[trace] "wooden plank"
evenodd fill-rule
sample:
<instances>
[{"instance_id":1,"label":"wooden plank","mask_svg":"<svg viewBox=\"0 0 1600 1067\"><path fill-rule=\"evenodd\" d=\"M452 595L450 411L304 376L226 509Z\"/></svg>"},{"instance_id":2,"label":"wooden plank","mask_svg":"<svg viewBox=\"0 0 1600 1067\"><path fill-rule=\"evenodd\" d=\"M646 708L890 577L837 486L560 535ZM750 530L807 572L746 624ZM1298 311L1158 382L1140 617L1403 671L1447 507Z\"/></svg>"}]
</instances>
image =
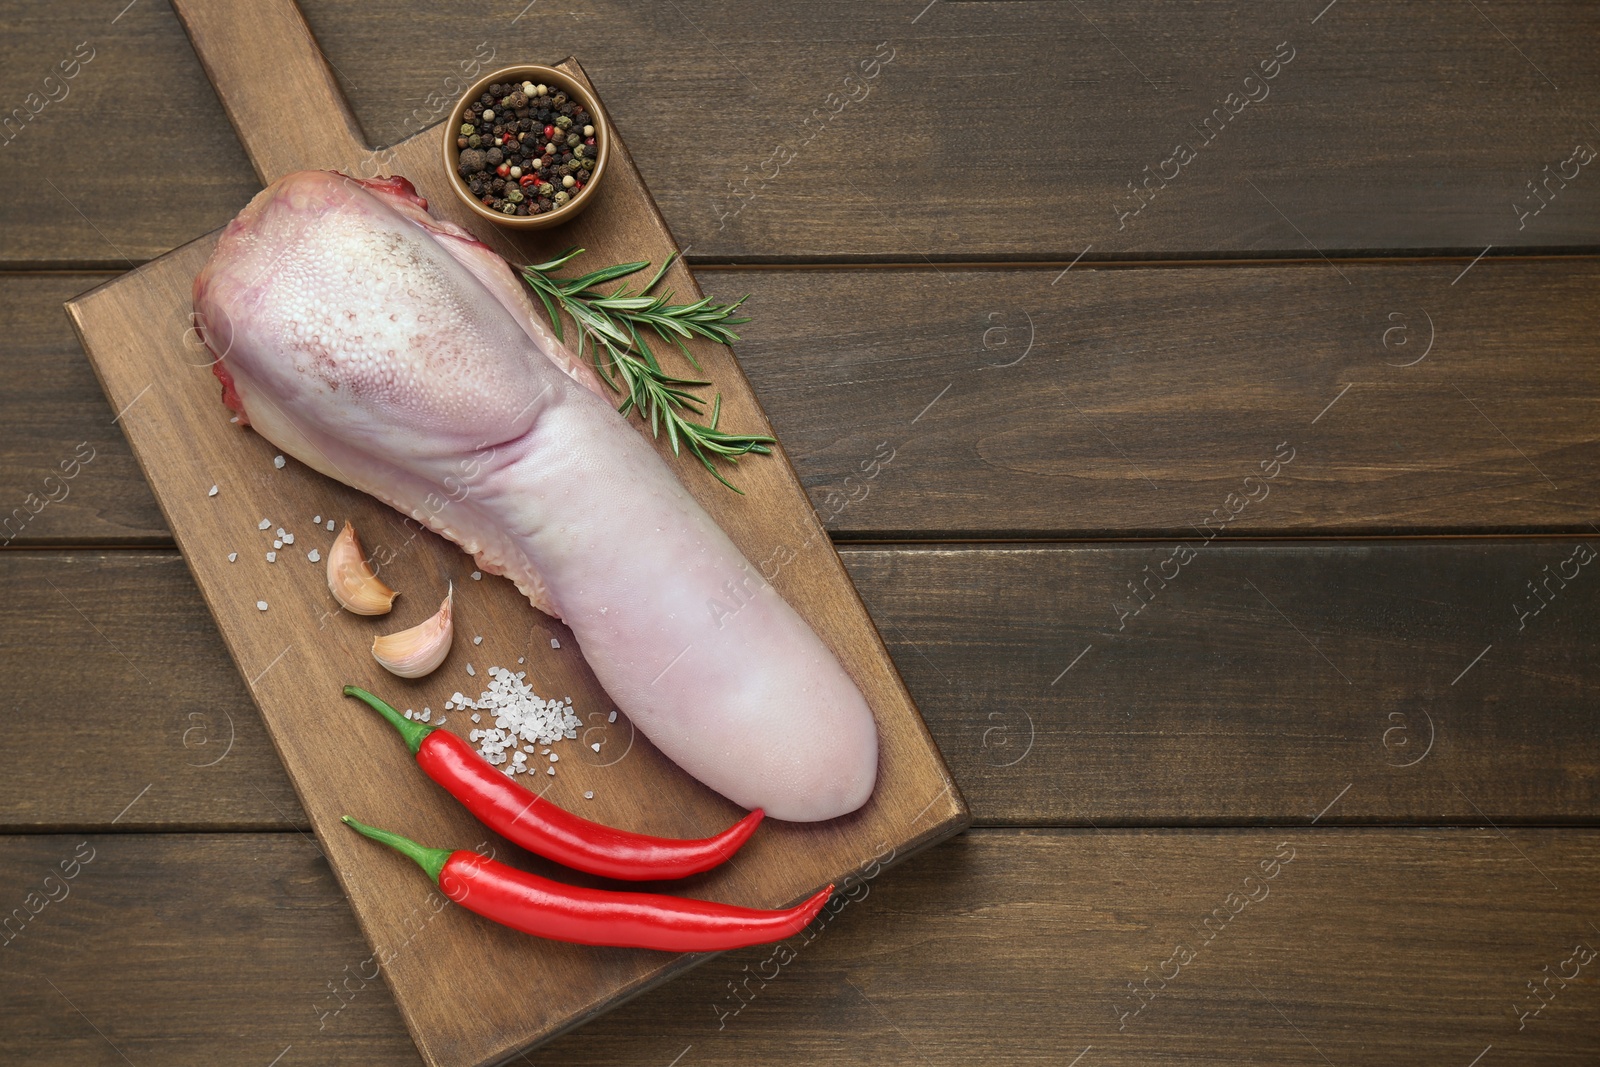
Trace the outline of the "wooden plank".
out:
<instances>
[{"instance_id":1,"label":"wooden plank","mask_svg":"<svg viewBox=\"0 0 1600 1067\"><path fill-rule=\"evenodd\" d=\"M1594 731L1600 634L1591 623L1600 609L1600 537L1585 541L1308 543L1247 546L1172 544L853 552L850 567L975 811L986 821L1072 825L1297 822L1316 815L1337 822L1473 822L1481 818L1591 823L1600 809L1600 746Z\"/></svg>"},{"instance_id":2,"label":"wooden plank","mask_svg":"<svg viewBox=\"0 0 1600 1067\"><path fill-rule=\"evenodd\" d=\"M753 315L816 322L816 308L828 308L826 340L796 329L791 340L744 344L741 356L830 524L842 536L1049 537L1194 536L1208 519L1228 535L1553 532L1593 533L1600 480L1600 376L1590 324L1600 264L1586 260L1473 266L1436 263L1157 270L1043 272L785 273L760 279ZM855 458L882 440L897 450L880 477L864 485ZM1282 444L1293 461L1280 469L1267 498L1240 509L1239 496L1265 492L1257 481Z\"/></svg>"},{"instance_id":3,"label":"wooden plank","mask_svg":"<svg viewBox=\"0 0 1600 1067\"><path fill-rule=\"evenodd\" d=\"M1029 824L1299 824L1327 807L1322 822L1594 823L1600 806L1600 745L1593 728L1600 582L1591 563L1563 588L1559 572L1574 542L1308 543L1203 549L1119 632L1115 603L1132 610L1127 586L1172 557L1173 545L934 549L846 548L841 554L979 822ZM38 831L67 826L102 827L142 788L156 784L117 826L305 826L305 821L187 574L170 553L0 554L0 583L31 609L0 622L0 675L32 698L9 727L19 753L0 782L0 827ZM59 739L70 735L97 772L60 790ZM1537 606L1526 584L1549 580L1550 605L1522 623L1512 605ZM208 764L230 722L240 738L225 759Z\"/></svg>"},{"instance_id":4,"label":"wooden plank","mask_svg":"<svg viewBox=\"0 0 1600 1067\"><path fill-rule=\"evenodd\" d=\"M1165 1062L1298 1065L1406 1063L1462 1067L1492 1046L1484 1061L1573 1066L1600 1057L1600 1004L1592 962L1567 984L1552 976L1541 1014L1518 1021L1533 1002L1526 983L1559 973L1578 942L1594 949L1600 843L1593 831L1385 829L1320 831L1303 828L1266 831L972 831L864 885L826 921L777 948L727 954L528 1058L534 1064L696 1063L933 1064L1066 1064L1092 1046L1079 1065ZM303 837L284 834L4 838L0 898L15 908L87 840L89 860L5 949L9 981L0 984L0 1058L33 1064L208 1064L220 1062L414 1063L395 1009L325 865ZM1137 1016L1128 984L1148 979L1154 995ZM1193 955L1164 985L1181 944Z\"/></svg>"},{"instance_id":5,"label":"wooden plank","mask_svg":"<svg viewBox=\"0 0 1600 1067\"><path fill-rule=\"evenodd\" d=\"M1600 449L1595 429L1600 380L1589 329L1600 261L1480 262L1452 287L1460 265L1347 264L1348 287L1327 266L1073 271L1057 284L1038 271L706 271L699 278L722 299L752 293L739 362L785 443L821 521L844 538L1190 535L1286 439L1297 452L1267 500L1228 523L1229 535L1593 532ZM85 439L101 458L22 532L16 544L149 543L170 537L111 422L115 412L95 392L54 299L82 291L104 275L0 279L0 301L17 336L0 367L0 483L14 486L11 509ZM883 441L896 451L878 478L863 481L861 466ZM819 341L817 308L829 309Z\"/></svg>"},{"instance_id":6,"label":"wooden plank","mask_svg":"<svg viewBox=\"0 0 1600 1067\"><path fill-rule=\"evenodd\" d=\"M696 0L651 7L601 0L553 15L481 0L434 8L389 0L357 5L310 2L306 15L374 144L395 143L437 120L478 56L500 63L584 55L678 238L704 259L891 258L915 261L1019 256L1056 260L1099 256L1328 255L1369 249L1478 251L1600 245L1600 194L1586 168L1520 229L1513 203L1535 204L1528 186L1569 158L1575 142L1600 143L1576 102L1600 92L1600 69L1588 44L1600 30L1600 12L1580 0L1533 5L1497 0L1463 12L1435 3L1378 4L1347 0L1317 19L1325 4L1173 8L1155 2L1011 3L871 4L826 0L803 5ZM99 50L61 103L49 105L11 149L34 153L0 172L6 262L20 264L143 261L222 223L253 189L251 175L166 5L112 2L12 12L0 51L8 106L18 106L79 40ZM1119 230L1118 212L1138 202L1128 187L1160 169L1178 142L1201 144L1200 126L1233 93L1261 91L1243 80L1287 40L1295 57L1175 178ZM61 187L92 226L42 179L59 180L42 146L91 127L116 167L114 199ZM895 58L868 82L860 79L881 42ZM685 150L684 117L692 116L696 149ZM834 116L837 101L868 93ZM969 167L996 179L967 181Z\"/></svg>"},{"instance_id":7,"label":"wooden plank","mask_svg":"<svg viewBox=\"0 0 1600 1067\"><path fill-rule=\"evenodd\" d=\"M470 660L509 667L522 655L548 696L569 695L581 716L612 737L605 715L613 706L582 660L570 631L533 611L509 582L471 580L472 563L458 549L422 530L403 530L388 507L298 466L278 472L268 442L229 425L208 362L183 342L194 278L215 240L207 236L67 304L69 313L125 431L258 707L313 825L372 943L392 942L403 927L393 903L416 885L416 872L339 824L341 814L422 808L431 791L393 740L374 756L389 772L352 774L352 758L388 732L338 695L345 682L396 695L398 702L443 705L454 689L474 689ZM809 537L772 583L818 633L858 684L878 722L879 776L873 795L857 813L822 824L780 824L696 887L708 896L772 908L794 901L860 867L882 842L908 852L956 831L967 822L966 809L831 546L815 527L802 490L780 452L770 461L739 468L746 497L726 491L685 456L675 463L686 483L750 560L766 560L781 546ZM398 1004L426 1062L439 1066L496 1062L610 1008L704 957L602 949L525 939L465 918L430 928L433 952L460 965L441 969L404 956L389 974ZM342 618L305 550L327 551L332 532L305 525L313 512L355 523L396 589L443 591L450 580L458 586L457 625L484 638L481 650L460 640L442 670L409 687L384 674L367 652L374 626ZM215 57L207 63L223 96L260 97L256 105L230 107L235 117L275 107L280 122L327 123L329 135L303 141L319 154L301 165L357 169L365 148L338 142L350 123L325 113L338 102L296 95L319 58L304 47L289 0L237 5L188 0L177 7L202 53L267 52L286 67L282 79L235 81L256 66ZM586 770L581 743L547 793L559 805L580 806L605 822L678 837L700 837L733 817L732 805L680 771L639 737L617 759ZM637 255L660 263L677 249L618 137L613 139L607 180L595 204L557 239L580 241L606 263ZM553 246L550 238L512 242L444 197L437 140L422 136L394 149L391 162L435 197L435 211L520 256ZM706 350L700 362L722 391L724 425L763 433L766 419L730 353ZM466 811L432 808L402 830L425 841L456 844L478 831ZM256 522L263 515L302 538L273 565ZM253 161L266 180L294 162L287 154L263 154ZM682 295L696 291L688 270L678 263L665 282ZM533 1004L494 1002L492 997L515 979ZM567 60L566 75L588 84L576 60ZM388 553L386 531L398 531L400 547ZM289 38L292 47L276 52L271 34Z\"/></svg>"},{"instance_id":8,"label":"wooden plank","mask_svg":"<svg viewBox=\"0 0 1600 1067\"><path fill-rule=\"evenodd\" d=\"M613 111L678 237L706 259L894 258L911 262L1021 256L1067 261L1076 256L1298 255L1374 250L1454 250L1600 245L1600 187L1583 168L1568 186L1552 181L1549 207L1520 225L1511 204L1541 180L1582 142L1600 150L1600 133L1573 103L1600 91L1600 66L1588 44L1600 30L1600 12L1578 0L1549 4L1495 2L1464 14L1437 4L1347 2L1319 17L1327 0L1270 7L1137 3L878 3L744 4L734 0L695 0L643 9L615 0L595 0L570 16L523 17L487 0L390 19L380 7L310 2L307 17L327 53L349 76L351 101L369 131L415 129L418 109L480 42L517 54L529 47L582 53L603 85L615 83ZM683 146L684 115L715 145L713 162ZM1118 221L1142 202L1131 186L1156 190L1141 213ZM1259 64L1294 56L1263 83ZM1180 142L1196 156L1186 166L1171 161Z\"/></svg>"},{"instance_id":9,"label":"wooden plank","mask_svg":"<svg viewBox=\"0 0 1600 1067\"><path fill-rule=\"evenodd\" d=\"M171 536L125 439L62 310L61 302L110 279L106 274L0 275L0 314L7 326L0 366L0 479L7 496L0 500L0 544L171 544Z\"/></svg>"},{"instance_id":10,"label":"wooden plank","mask_svg":"<svg viewBox=\"0 0 1600 1067\"><path fill-rule=\"evenodd\" d=\"M38 112L23 125L0 129L0 233L0 265L35 268L95 264L121 271L225 223L260 188L169 5L98 0L92 3L61 5L4 4L0 52L6 114L19 107ZM62 164L62 146L76 144L87 169ZM80 47L89 60L67 68L77 76L64 79L60 62L74 59Z\"/></svg>"}]
</instances>

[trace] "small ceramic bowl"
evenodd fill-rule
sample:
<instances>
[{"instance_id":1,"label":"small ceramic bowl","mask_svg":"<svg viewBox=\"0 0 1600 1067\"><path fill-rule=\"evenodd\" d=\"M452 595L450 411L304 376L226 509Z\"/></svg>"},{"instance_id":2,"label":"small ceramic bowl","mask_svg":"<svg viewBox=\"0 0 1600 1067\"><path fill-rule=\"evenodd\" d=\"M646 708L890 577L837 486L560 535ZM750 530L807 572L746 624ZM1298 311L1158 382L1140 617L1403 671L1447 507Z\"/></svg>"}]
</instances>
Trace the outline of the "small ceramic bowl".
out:
<instances>
[{"instance_id":1,"label":"small ceramic bowl","mask_svg":"<svg viewBox=\"0 0 1600 1067\"><path fill-rule=\"evenodd\" d=\"M457 102L443 126L441 141L445 171L451 187L463 203L478 216L507 228L533 230L557 226L574 218L592 202L606 170L612 135L605 114L592 94L563 71L543 65L526 64L502 68L482 77L467 90ZM459 149L456 144L463 114L468 106L496 83L521 83L530 81L562 91L582 105L592 118L595 129L596 162L589 181L569 202L549 212L526 216L509 215L489 209L472 193L458 171Z\"/></svg>"}]
</instances>

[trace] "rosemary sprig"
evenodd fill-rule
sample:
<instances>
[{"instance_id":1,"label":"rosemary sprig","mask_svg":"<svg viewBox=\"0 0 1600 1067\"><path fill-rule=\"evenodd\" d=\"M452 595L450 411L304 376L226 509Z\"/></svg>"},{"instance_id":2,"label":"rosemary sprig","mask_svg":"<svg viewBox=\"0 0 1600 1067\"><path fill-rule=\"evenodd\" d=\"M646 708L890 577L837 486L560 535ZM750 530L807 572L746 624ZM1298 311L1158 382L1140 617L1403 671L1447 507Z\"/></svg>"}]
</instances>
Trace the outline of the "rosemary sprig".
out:
<instances>
[{"instance_id":1,"label":"rosemary sprig","mask_svg":"<svg viewBox=\"0 0 1600 1067\"><path fill-rule=\"evenodd\" d=\"M625 396L618 409L625 416L636 409L658 438L663 425L675 454L679 453L680 440L719 482L739 493L712 462L717 458L736 464L740 455L770 453L773 437L730 433L719 429L721 393L714 394L708 422L695 421L690 415L704 417L704 400L688 390L709 385L710 381L674 376L664 371L644 337L647 331L676 346L695 369L700 366L684 342L695 335L726 345L740 339L731 327L750 321L733 315L744 299L721 305L705 298L690 304L671 304L672 293L650 295L679 253L671 254L643 288L632 293L625 283L607 295L597 287L628 277L650 266L648 261L615 265L572 278L560 278L554 273L585 250L575 247L546 262L523 267L522 275L547 309L557 338L564 340L561 311L570 316L578 328L577 353L581 359L587 347L590 360L609 387Z\"/></svg>"}]
</instances>

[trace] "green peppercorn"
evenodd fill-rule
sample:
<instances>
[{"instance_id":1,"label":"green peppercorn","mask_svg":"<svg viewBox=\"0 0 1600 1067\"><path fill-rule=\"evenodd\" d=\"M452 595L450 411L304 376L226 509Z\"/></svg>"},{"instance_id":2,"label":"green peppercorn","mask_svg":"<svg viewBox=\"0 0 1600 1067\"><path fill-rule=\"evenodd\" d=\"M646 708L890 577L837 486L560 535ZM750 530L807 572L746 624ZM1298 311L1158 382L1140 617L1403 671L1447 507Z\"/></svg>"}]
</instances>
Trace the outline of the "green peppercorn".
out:
<instances>
[{"instance_id":1,"label":"green peppercorn","mask_svg":"<svg viewBox=\"0 0 1600 1067\"><path fill-rule=\"evenodd\" d=\"M539 195L545 198L550 198L555 192L555 186L549 182L540 182L537 187Z\"/></svg>"},{"instance_id":2,"label":"green peppercorn","mask_svg":"<svg viewBox=\"0 0 1600 1067\"><path fill-rule=\"evenodd\" d=\"M555 194L553 200L556 205L563 205L570 200L570 194L565 191L560 191Z\"/></svg>"},{"instance_id":3,"label":"green peppercorn","mask_svg":"<svg viewBox=\"0 0 1600 1067\"><path fill-rule=\"evenodd\" d=\"M582 144L582 136L575 132L568 135L565 142L568 148L574 148Z\"/></svg>"},{"instance_id":4,"label":"green peppercorn","mask_svg":"<svg viewBox=\"0 0 1600 1067\"><path fill-rule=\"evenodd\" d=\"M573 151L574 156L580 158L585 157L588 146L579 143L578 145L574 146Z\"/></svg>"},{"instance_id":5,"label":"green peppercorn","mask_svg":"<svg viewBox=\"0 0 1600 1067\"><path fill-rule=\"evenodd\" d=\"M468 146L473 149L479 149L482 143L482 138L477 134L473 134L468 139Z\"/></svg>"},{"instance_id":6,"label":"green peppercorn","mask_svg":"<svg viewBox=\"0 0 1600 1067\"><path fill-rule=\"evenodd\" d=\"M557 92L551 99L552 103L558 107L568 102L568 95L564 92Z\"/></svg>"},{"instance_id":7,"label":"green peppercorn","mask_svg":"<svg viewBox=\"0 0 1600 1067\"><path fill-rule=\"evenodd\" d=\"M499 210L506 214L511 215L516 213L516 205L508 199L501 203Z\"/></svg>"},{"instance_id":8,"label":"green peppercorn","mask_svg":"<svg viewBox=\"0 0 1600 1067\"><path fill-rule=\"evenodd\" d=\"M505 198L514 203L520 203L524 198L520 188L509 183L505 190Z\"/></svg>"},{"instance_id":9,"label":"green peppercorn","mask_svg":"<svg viewBox=\"0 0 1600 1067\"><path fill-rule=\"evenodd\" d=\"M573 121L569 115L561 115L556 118L554 123L559 129L566 130L573 126Z\"/></svg>"},{"instance_id":10,"label":"green peppercorn","mask_svg":"<svg viewBox=\"0 0 1600 1067\"><path fill-rule=\"evenodd\" d=\"M475 127L471 122L465 123L460 127L459 133L463 136L469 136L475 132Z\"/></svg>"}]
</instances>

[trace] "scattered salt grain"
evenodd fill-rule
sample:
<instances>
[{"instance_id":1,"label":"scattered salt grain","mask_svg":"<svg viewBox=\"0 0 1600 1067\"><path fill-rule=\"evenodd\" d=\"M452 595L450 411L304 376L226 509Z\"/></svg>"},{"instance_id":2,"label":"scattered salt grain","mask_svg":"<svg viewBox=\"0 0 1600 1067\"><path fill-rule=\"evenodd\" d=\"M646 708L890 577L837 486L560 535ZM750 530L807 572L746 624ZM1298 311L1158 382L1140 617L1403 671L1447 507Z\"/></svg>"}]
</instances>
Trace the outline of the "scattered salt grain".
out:
<instances>
[{"instance_id":1,"label":"scattered salt grain","mask_svg":"<svg viewBox=\"0 0 1600 1067\"><path fill-rule=\"evenodd\" d=\"M431 719L431 709L425 708L421 716L421 722L428 723Z\"/></svg>"},{"instance_id":2,"label":"scattered salt grain","mask_svg":"<svg viewBox=\"0 0 1600 1067\"><path fill-rule=\"evenodd\" d=\"M284 468L286 464L285 457L282 455L278 455L274 457L273 463L275 468L280 470Z\"/></svg>"},{"instance_id":3,"label":"scattered salt grain","mask_svg":"<svg viewBox=\"0 0 1600 1067\"><path fill-rule=\"evenodd\" d=\"M219 491L219 487L215 484L208 490L208 497L213 497L217 495Z\"/></svg>"},{"instance_id":4,"label":"scattered salt grain","mask_svg":"<svg viewBox=\"0 0 1600 1067\"><path fill-rule=\"evenodd\" d=\"M228 559L230 563L236 562L237 558L237 552L233 552L228 554Z\"/></svg>"},{"instance_id":5,"label":"scattered salt grain","mask_svg":"<svg viewBox=\"0 0 1600 1067\"><path fill-rule=\"evenodd\" d=\"M612 710L608 717L608 722L613 724L616 720L618 714L616 710Z\"/></svg>"},{"instance_id":6,"label":"scattered salt grain","mask_svg":"<svg viewBox=\"0 0 1600 1067\"><path fill-rule=\"evenodd\" d=\"M320 514L314 516L313 520L312 520L314 524L320 525L322 521L322 518Z\"/></svg>"},{"instance_id":7,"label":"scattered salt grain","mask_svg":"<svg viewBox=\"0 0 1600 1067\"><path fill-rule=\"evenodd\" d=\"M335 520L329 519L326 524L326 529L331 532L335 529Z\"/></svg>"},{"instance_id":8,"label":"scattered salt grain","mask_svg":"<svg viewBox=\"0 0 1600 1067\"><path fill-rule=\"evenodd\" d=\"M472 664L470 662L466 664L466 670L469 676L476 676L476 672Z\"/></svg>"},{"instance_id":9,"label":"scattered salt grain","mask_svg":"<svg viewBox=\"0 0 1600 1067\"><path fill-rule=\"evenodd\" d=\"M473 641L473 645L481 645L483 640L482 636L474 636Z\"/></svg>"},{"instance_id":10,"label":"scattered salt grain","mask_svg":"<svg viewBox=\"0 0 1600 1067\"><path fill-rule=\"evenodd\" d=\"M474 570L471 575L472 580L476 581L481 580L482 575L481 571Z\"/></svg>"},{"instance_id":11,"label":"scattered salt grain","mask_svg":"<svg viewBox=\"0 0 1600 1067\"><path fill-rule=\"evenodd\" d=\"M316 549L311 549L308 553L307 558L312 563L316 563L320 561L320 552Z\"/></svg>"},{"instance_id":12,"label":"scattered salt grain","mask_svg":"<svg viewBox=\"0 0 1600 1067\"><path fill-rule=\"evenodd\" d=\"M267 562L271 563L275 563L277 553L274 551L269 551L265 554Z\"/></svg>"},{"instance_id":13,"label":"scattered salt grain","mask_svg":"<svg viewBox=\"0 0 1600 1067\"><path fill-rule=\"evenodd\" d=\"M556 772L554 766L547 766L546 770L548 775L554 776Z\"/></svg>"},{"instance_id":14,"label":"scattered salt grain","mask_svg":"<svg viewBox=\"0 0 1600 1067\"><path fill-rule=\"evenodd\" d=\"M594 796L594 791L585 791L584 795L585 799L593 800Z\"/></svg>"},{"instance_id":15,"label":"scattered salt grain","mask_svg":"<svg viewBox=\"0 0 1600 1067\"><path fill-rule=\"evenodd\" d=\"M554 638L550 638L550 645L552 649L560 649L561 646L558 640Z\"/></svg>"},{"instance_id":16,"label":"scattered salt grain","mask_svg":"<svg viewBox=\"0 0 1600 1067\"><path fill-rule=\"evenodd\" d=\"M281 539L275 539L273 542L273 546L274 550L282 548L284 543Z\"/></svg>"},{"instance_id":17,"label":"scattered salt grain","mask_svg":"<svg viewBox=\"0 0 1600 1067\"><path fill-rule=\"evenodd\" d=\"M258 523L258 529L264 531L270 529L272 525L270 519L264 518Z\"/></svg>"},{"instance_id":18,"label":"scattered salt grain","mask_svg":"<svg viewBox=\"0 0 1600 1067\"><path fill-rule=\"evenodd\" d=\"M277 527L275 537L281 538L285 536L286 530L281 526Z\"/></svg>"},{"instance_id":19,"label":"scattered salt grain","mask_svg":"<svg viewBox=\"0 0 1600 1067\"><path fill-rule=\"evenodd\" d=\"M257 600L256 605L258 611L265 612L268 608L268 603L264 600Z\"/></svg>"},{"instance_id":20,"label":"scattered salt grain","mask_svg":"<svg viewBox=\"0 0 1600 1067\"><path fill-rule=\"evenodd\" d=\"M598 753L601 748L601 744L598 742L590 744L591 749Z\"/></svg>"},{"instance_id":21,"label":"scattered salt grain","mask_svg":"<svg viewBox=\"0 0 1600 1067\"><path fill-rule=\"evenodd\" d=\"M292 533L284 533L282 536L283 543L289 545L294 544L295 538Z\"/></svg>"},{"instance_id":22,"label":"scattered salt grain","mask_svg":"<svg viewBox=\"0 0 1600 1067\"><path fill-rule=\"evenodd\" d=\"M530 751L533 745L550 743L573 734L582 724L565 700L540 698L525 680L525 672L514 672L497 666L488 668L490 682L475 701L457 692L451 699L458 707L474 709L470 715L474 723L481 722L484 712L494 724L493 728L472 729L468 737L478 745L478 752L493 765L527 762L525 751Z\"/></svg>"},{"instance_id":23,"label":"scattered salt grain","mask_svg":"<svg viewBox=\"0 0 1600 1067\"><path fill-rule=\"evenodd\" d=\"M229 419L230 424L238 424L239 420L238 416L234 416Z\"/></svg>"},{"instance_id":24,"label":"scattered salt grain","mask_svg":"<svg viewBox=\"0 0 1600 1067\"><path fill-rule=\"evenodd\" d=\"M525 663L525 657L519 657L517 661L519 665Z\"/></svg>"},{"instance_id":25,"label":"scattered salt grain","mask_svg":"<svg viewBox=\"0 0 1600 1067\"><path fill-rule=\"evenodd\" d=\"M406 709L404 713L405 718L409 720L413 719L413 713L412 709Z\"/></svg>"},{"instance_id":26,"label":"scattered salt grain","mask_svg":"<svg viewBox=\"0 0 1600 1067\"><path fill-rule=\"evenodd\" d=\"M559 754L552 752L549 755L549 762L553 764L554 763L559 762Z\"/></svg>"}]
</instances>

